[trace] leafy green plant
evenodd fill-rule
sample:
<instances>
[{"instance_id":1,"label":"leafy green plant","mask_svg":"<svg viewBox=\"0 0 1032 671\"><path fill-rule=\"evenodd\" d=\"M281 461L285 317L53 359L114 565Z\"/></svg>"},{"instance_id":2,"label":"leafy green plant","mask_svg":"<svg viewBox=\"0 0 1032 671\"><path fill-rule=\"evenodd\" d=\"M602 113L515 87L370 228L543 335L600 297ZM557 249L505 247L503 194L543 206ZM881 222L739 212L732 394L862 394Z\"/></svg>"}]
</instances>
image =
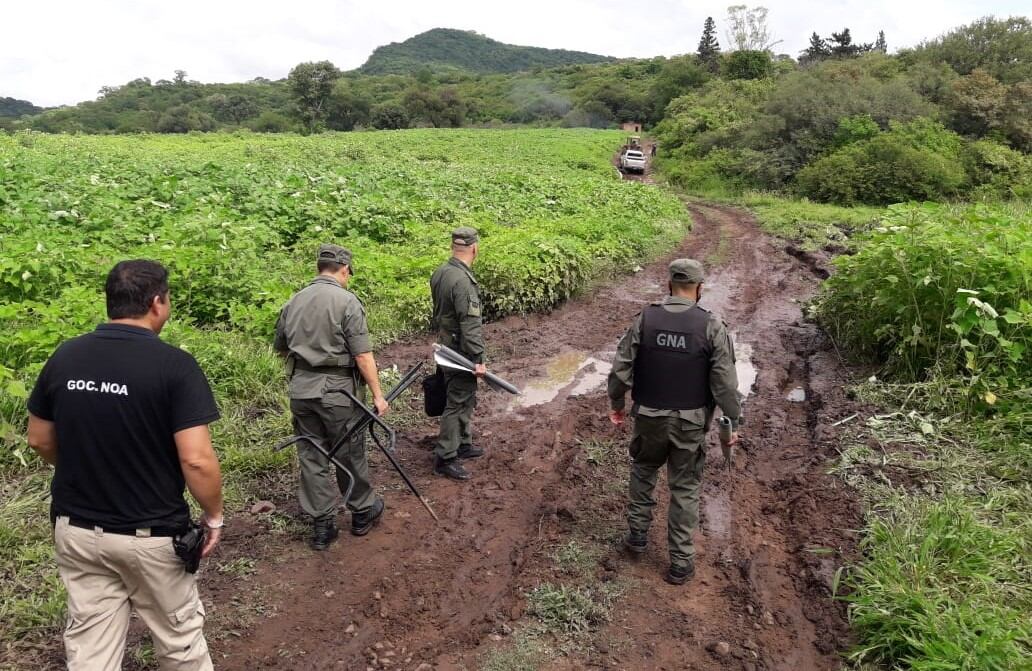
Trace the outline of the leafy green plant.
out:
<instances>
[{"instance_id":1,"label":"leafy green plant","mask_svg":"<svg viewBox=\"0 0 1032 671\"><path fill-rule=\"evenodd\" d=\"M1011 213L1002 208L974 207L893 206L855 255L837 259L837 272L826 283L818 305L819 317L834 337L860 356L880 362L904 380L919 381L938 374L956 378L965 388L971 407L1017 407L1028 402L1032 378L1032 219L1026 210Z\"/></svg>"}]
</instances>

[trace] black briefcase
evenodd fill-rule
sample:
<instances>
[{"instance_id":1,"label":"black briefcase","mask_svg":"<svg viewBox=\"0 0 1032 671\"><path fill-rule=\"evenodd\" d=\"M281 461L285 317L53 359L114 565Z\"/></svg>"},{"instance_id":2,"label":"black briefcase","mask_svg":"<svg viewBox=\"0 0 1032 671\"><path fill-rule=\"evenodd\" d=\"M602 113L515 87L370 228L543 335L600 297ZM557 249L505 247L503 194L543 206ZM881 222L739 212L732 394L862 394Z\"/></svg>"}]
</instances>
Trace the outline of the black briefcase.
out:
<instances>
[{"instance_id":1,"label":"black briefcase","mask_svg":"<svg viewBox=\"0 0 1032 671\"><path fill-rule=\"evenodd\" d=\"M435 373L425 377L422 381L422 385L424 394L424 409L428 417L438 417L442 415L446 406L447 394L447 386L443 371L440 367L437 367Z\"/></svg>"}]
</instances>

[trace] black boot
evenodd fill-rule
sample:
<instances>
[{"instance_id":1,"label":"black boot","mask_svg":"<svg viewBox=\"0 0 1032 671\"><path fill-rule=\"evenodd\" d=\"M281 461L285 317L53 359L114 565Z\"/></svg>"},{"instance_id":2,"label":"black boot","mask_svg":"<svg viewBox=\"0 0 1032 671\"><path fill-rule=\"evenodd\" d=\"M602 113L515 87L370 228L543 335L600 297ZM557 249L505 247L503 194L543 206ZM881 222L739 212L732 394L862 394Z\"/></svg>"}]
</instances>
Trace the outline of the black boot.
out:
<instances>
[{"instance_id":1,"label":"black boot","mask_svg":"<svg viewBox=\"0 0 1032 671\"><path fill-rule=\"evenodd\" d=\"M642 554L646 552L647 546L647 532L637 531L632 530L624 537L624 544L627 549L633 553L638 554Z\"/></svg>"},{"instance_id":2,"label":"black boot","mask_svg":"<svg viewBox=\"0 0 1032 671\"><path fill-rule=\"evenodd\" d=\"M385 509L385 505L382 498L377 498L374 503L368 510L354 513L352 515L351 533L356 536L365 536L381 518Z\"/></svg>"},{"instance_id":3,"label":"black boot","mask_svg":"<svg viewBox=\"0 0 1032 671\"><path fill-rule=\"evenodd\" d=\"M310 546L313 550L322 551L326 549L338 537L339 533L334 518L331 516L315 519L313 526L313 534L311 539Z\"/></svg>"},{"instance_id":4,"label":"black boot","mask_svg":"<svg viewBox=\"0 0 1032 671\"><path fill-rule=\"evenodd\" d=\"M686 565L671 565L667 573L664 578L667 583L674 585L681 585L694 577L694 563L690 562Z\"/></svg>"},{"instance_id":5,"label":"black boot","mask_svg":"<svg viewBox=\"0 0 1032 671\"><path fill-rule=\"evenodd\" d=\"M470 445L463 445L458 449L457 456L460 459L467 459L476 458L484 455L484 450Z\"/></svg>"},{"instance_id":6,"label":"black boot","mask_svg":"<svg viewBox=\"0 0 1032 671\"><path fill-rule=\"evenodd\" d=\"M445 459L435 456L434 472L438 474L456 480L462 481L469 480L471 476L459 462L457 458Z\"/></svg>"}]
</instances>

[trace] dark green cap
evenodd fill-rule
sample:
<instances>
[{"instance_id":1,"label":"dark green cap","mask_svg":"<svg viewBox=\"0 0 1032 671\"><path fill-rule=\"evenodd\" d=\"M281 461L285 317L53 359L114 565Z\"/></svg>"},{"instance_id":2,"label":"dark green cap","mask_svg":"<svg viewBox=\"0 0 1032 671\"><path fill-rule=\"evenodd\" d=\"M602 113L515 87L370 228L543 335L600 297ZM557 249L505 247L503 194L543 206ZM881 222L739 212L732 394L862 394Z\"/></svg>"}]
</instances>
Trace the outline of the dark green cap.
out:
<instances>
[{"instance_id":1,"label":"dark green cap","mask_svg":"<svg viewBox=\"0 0 1032 671\"><path fill-rule=\"evenodd\" d=\"M695 284L699 284L703 282L704 278L703 266L700 262L693 259L676 259L669 264L669 276L671 281Z\"/></svg>"},{"instance_id":2,"label":"dark green cap","mask_svg":"<svg viewBox=\"0 0 1032 671\"><path fill-rule=\"evenodd\" d=\"M347 265L352 274L355 272L352 263L352 255L351 251L338 245L328 243L320 245L317 258L318 261L332 261L343 265Z\"/></svg>"},{"instance_id":3,"label":"dark green cap","mask_svg":"<svg viewBox=\"0 0 1032 671\"><path fill-rule=\"evenodd\" d=\"M479 239L477 230L471 227L464 226L456 229L452 232L452 243L455 244L465 246L470 246L477 243Z\"/></svg>"}]
</instances>

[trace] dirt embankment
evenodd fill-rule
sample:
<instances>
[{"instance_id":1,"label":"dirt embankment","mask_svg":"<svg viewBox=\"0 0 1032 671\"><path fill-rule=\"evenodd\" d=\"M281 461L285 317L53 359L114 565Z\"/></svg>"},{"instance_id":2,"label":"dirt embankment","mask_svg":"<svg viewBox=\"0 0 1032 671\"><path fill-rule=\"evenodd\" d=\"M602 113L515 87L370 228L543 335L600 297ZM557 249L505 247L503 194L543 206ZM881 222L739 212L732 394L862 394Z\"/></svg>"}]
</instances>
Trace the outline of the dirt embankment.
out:
<instances>
[{"instance_id":1,"label":"dirt embankment","mask_svg":"<svg viewBox=\"0 0 1032 671\"><path fill-rule=\"evenodd\" d=\"M225 553L256 558L258 571L246 579L212 571L202 579L209 609L223 636L211 641L218 669L365 669L373 648L382 668L473 669L499 638L528 622L525 593L546 576L553 551L589 523L609 524L614 540L622 529L622 467L604 484L588 462L583 445L591 440L624 451L627 434L608 425L603 381L607 359L628 323L644 304L665 294L665 259L546 315L507 319L486 327L493 369L528 390L523 406L507 395L484 392L476 419L479 443L488 455L469 464L475 479L462 485L433 476L429 446L436 427L428 421L404 430L397 455L442 517L435 525L378 455L373 458L375 481L386 489L387 511L381 527L362 539L345 535L326 553L309 552L301 539L260 540L256 526L241 520L227 539ZM673 255L703 259L710 271L702 304L723 317L736 336L744 376L755 370L741 448L732 473L723 471L716 441L709 445L695 581L681 588L665 585L665 490L659 491L660 504L647 555L633 563L613 545L594 567L599 581L621 581L625 586L608 623L588 638L586 648L546 664L546 668L823 670L839 668L836 652L849 642L841 607L828 598L835 568L855 543L850 530L859 527L859 508L841 482L825 474L827 459L834 455L832 422L851 412L842 390L846 375L820 332L802 318L800 305L819 284L812 267L785 252L784 245L762 234L744 212L725 207L690 205L696 229ZM379 354L380 364L406 368L429 354L428 338L395 345ZM219 615L250 607L247 624L234 631ZM291 491L280 491L276 502L291 510Z\"/></svg>"}]
</instances>

